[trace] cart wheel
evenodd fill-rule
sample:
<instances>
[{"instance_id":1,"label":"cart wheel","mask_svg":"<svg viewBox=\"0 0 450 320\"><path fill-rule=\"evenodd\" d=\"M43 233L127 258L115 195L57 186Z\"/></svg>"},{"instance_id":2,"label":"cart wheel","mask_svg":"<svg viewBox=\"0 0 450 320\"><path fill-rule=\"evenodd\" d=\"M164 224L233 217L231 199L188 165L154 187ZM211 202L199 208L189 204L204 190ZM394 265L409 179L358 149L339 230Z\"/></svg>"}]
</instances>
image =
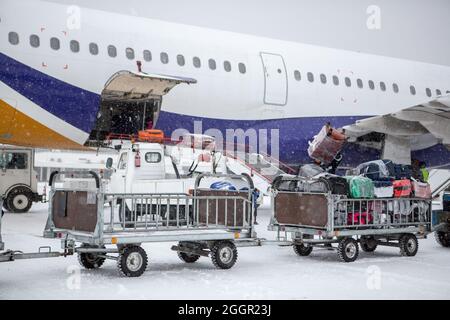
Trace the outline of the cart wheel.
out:
<instances>
[{"instance_id":1,"label":"cart wheel","mask_svg":"<svg viewBox=\"0 0 450 320\"><path fill-rule=\"evenodd\" d=\"M354 262L357 258L359 254L359 247L357 241L352 238L345 238L340 241L337 249L338 255L341 260L345 262Z\"/></svg>"},{"instance_id":2,"label":"cart wheel","mask_svg":"<svg viewBox=\"0 0 450 320\"><path fill-rule=\"evenodd\" d=\"M450 240L449 233L445 232L435 232L435 238L436 240L441 246L446 247L450 247Z\"/></svg>"},{"instance_id":3,"label":"cart wheel","mask_svg":"<svg viewBox=\"0 0 450 320\"><path fill-rule=\"evenodd\" d=\"M412 234L406 234L402 236L401 236L399 240L400 249L402 257L403 256L414 256L417 254L419 245L418 241L416 236Z\"/></svg>"},{"instance_id":4,"label":"cart wheel","mask_svg":"<svg viewBox=\"0 0 450 320\"><path fill-rule=\"evenodd\" d=\"M184 253L186 252L177 252L178 257L183 261L187 263L194 263L198 261L200 257L199 255Z\"/></svg>"},{"instance_id":5,"label":"cart wheel","mask_svg":"<svg viewBox=\"0 0 450 320\"><path fill-rule=\"evenodd\" d=\"M106 259L104 257L100 257L99 254L93 253L85 253L79 252L78 255L78 260L81 266L82 266L87 269L97 269L101 267L104 263ZM90 248L87 246L82 246L82 247L86 248Z\"/></svg>"},{"instance_id":6,"label":"cart wheel","mask_svg":"<svg viewBox=\"0 0 450 320\"><path fill-rule=\"evenodd\" d=\"M145 250L138 246L129 246L124 248L120 254L117 262L119 270L121 274L127 277L138 277L142 275L145 271L147 267L148 263L148 258Z\"/></svg>"},{"instance_id":7,"label":"cart wheel","mask_svg":"<svg viewBox=\"0 0 450 320\"><path fill-rule=\"evenodd\" d=\"M305 246L304 244L300 244L298 245L293 245L294 252L298 255L301 256L309 256L313 250L313 247L311 246Z\"/></svg>"},{"instance_id":8,"label":"cart wheel","mask_svg":"<svg viewBox=\"0 0 450 320\"><path fill-rule=\"evenodd\" d=\"M233 267L237 260L238 253L235 244L230 241L221 241L215 243L211 250L211 255L212 261L215 266L220 269L229 269Z\"/></svg>"},{"instance_id":9,"label":"cart wheel","mask_svg":"<svg viewBox=\"0 0 450 320\"><path fill-rule=\"evenodd\" d=\"M362 237L360 241L360 245L361 249L365 252L374 252L377 248L377 244L375 239L371 238L366 238Z\"/></svg>"}]
</instances>

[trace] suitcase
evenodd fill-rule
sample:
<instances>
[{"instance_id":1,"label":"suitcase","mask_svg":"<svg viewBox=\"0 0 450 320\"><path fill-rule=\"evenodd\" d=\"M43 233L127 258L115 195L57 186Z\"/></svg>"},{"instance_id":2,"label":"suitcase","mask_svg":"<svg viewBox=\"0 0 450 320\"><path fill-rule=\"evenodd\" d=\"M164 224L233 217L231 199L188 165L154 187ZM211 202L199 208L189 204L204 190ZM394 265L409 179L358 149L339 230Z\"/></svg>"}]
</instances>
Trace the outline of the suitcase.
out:
<instances>
[{"instance_id":1,"label":"suitcase","mask_svg":"<svg viewBox=\"0 0 450 320\"><path fill-rule=\"evenodd\" d=\"M319 174L324 173L324 169L318 165L314 164L307 164L302 166L301 166L299 170L298 176L307 178L311 178Z\"/></svg>"},{"instance_id":2,"label":"suitcase","mask_svg":"<svg viewBox=\"0 0 450 320\"><path fill-rule=\"evenodd\" d=\"M373 215L369 213L365 212L361 213L357 212L353 213L349 213L348 215L347 222L348 225L362 225L373 224Z\"/></svg>"},{"instance_id":3,"label":"suitcase","mask_svg":"<svg viewBox=\"0 0 450 320\"><path fill-rule=\"evenodd\" d=\"M412 180L412 188L414 195L414 197L419 198L426 199L430 199L432 195L431 192L431 186L427 183L420 182L418 181Z\"/></svg>"},{"instance_id":4,"label":"suitcase","mask_svg":"<svg viewBox=\"0 0 450 320\"><path fill-rule=\"evenodd\" d=\"M390 181L373 181L374 185L374 194L376 198L392 198L394 194L394 190L393 183Z\"/></svg>"},{"instance_id":5,"label":"suitcase","mask_svg":"<svg viewBox=\"0 0 450 320\"><path fill-rule=\"evenodd\" d=\"M318 135L314 139L310 144L308 151L309 156L314 159L319 161L324 164L330 164L336 156L342 149L346 141L345 135L327 125L322 128L322 129Z\"/></svg>"},{"instance_id":6,"label":"suitcase","mask_svg":"<svg viewBox=\"0 0 450 320\"><path fill-rule=\"evenodd\" d=\"M404 180L397 180L393 181L394 193L394 197L397 198L406 197L410 197L412 192L412 186L411 181L407 179L402 179Z\"/></svg>"},{"instance_id":7,"label":"suitcase","mask_svg":"<svg viewBox=\"0 0 450 320\"><path fill-rule=\"evenodd\" d=\"M374 185L371 179L361 176L356 176L354 177L346 177L350 187L350 193L349 191L350 197L351 197L355 199L370 199L374 198Z\"/></svg>"},{"instance_id":8,"label":"suitcase","mask_svg":"<svg viewBox=\"0 0 450 320\"><path fill-rule=\"evenodd\" d=\"M164 143L165 136L164 135L163 131L159 130L153 130L155 129L150 130L138 131L138 137L140 141L143 141L153 143Z\"/></svg>"},{"instance_id":9,"label":"suitcase","mask_svg":"<svg viewBox=\"0 0 450 320\"><path fill-rule=\"evenodd\" d=\"M349 194L349 185L346 179L342 177L335 175L327 174L321 177L320 176L319 181L323 181L328 185L328 189L332 194L339 195L344 195L348 196Z\"/></svg>"},{"instance_id":10,"label":"suitcase","mask_svg":"<svg viewBox=\"0 0 450 320\"><path fill-rule=\"evenodd\" d=\"M412 167L407 165L394 164L394 178L397 180L407 179L411 179L412 175Z\"/></svg>"},{"instance_id":11,"label":"suitcase","mask_svg":"<svg viewBox=\"0 0 450 320\"><path fill-rule=\"evenodd\" d=\"M361 164L357 168L358 175L363 175L373 180L379 181L386 180L392 180L390 179L396 175L393 169L393 165L392 161L388 160L375 160L377 161L372 161Z\"/></svg>"}]
</instances>

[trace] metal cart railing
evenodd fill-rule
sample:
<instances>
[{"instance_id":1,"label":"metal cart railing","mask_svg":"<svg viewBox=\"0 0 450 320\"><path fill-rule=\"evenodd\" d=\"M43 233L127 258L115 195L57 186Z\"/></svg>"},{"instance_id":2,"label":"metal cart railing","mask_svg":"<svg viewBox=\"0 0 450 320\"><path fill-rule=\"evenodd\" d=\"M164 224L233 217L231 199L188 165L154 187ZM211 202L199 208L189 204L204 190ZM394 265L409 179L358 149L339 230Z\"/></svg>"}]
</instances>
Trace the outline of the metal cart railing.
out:
<instances>
[{"instance_id":1,"label":"metal cart railing","mask_svg":"<svg viewBox=\"0 0 450 320\"><path fill-rule=\"evenodd\" d=\"M431 232L431 199L403 198L371 199L349 199L345 196L328 193L311 193L280 190L279 186L274 186L272 193L272 210L273 216L268 229L277 232L277 240L292 241L296 253L302 256L308 256L314 247L320 247L330 249L336 249L340 258L344 261L351 262L357 259L359 253L358 242L364 252L374 252L378 246L386 246L399 247L403 256L413 256L417 253L418 245L417 238L422 238ZM301 177L282 177L284 186L303 180ZM332 246L337 243L337 247Z\"/></svg>"},{"instance_id":2,"label":"metal cart railing","mask_svg":"<svg viewBox=\"0 0 450 320\"><path fill-rule=\"evenodd\" d=\"M62 237L70 248L74 247L74 243L82 243L75 250L79 256L80 263L87 268L97 268L107 259L117 260L119 269L125 276L139 276L144 272L147 265L147 255L141 247L141 243L158 242L179 242L172 248L184 262L194 262L202 256L211 256L214 265L219 268L228 269L235 264L237 256L236 242L257 238L254 229L253 182L249 175L224 175L202 174L196 178L195 186L191 193L183 194L117 194L105 193L100 180L94 172L89 173L95 181L95 186L89 185L85 179L72 179L69 184L65 184L64 176L76 177L77 172L53 172L50 181L50 192L49 215L44 235L51 238ZM245 191L222 191L199 188L203 178L216 178L239 179L248 184ZM57 183L56 177L64 177ZM105 248L113 244L116 248Z\"/></svg>"},{"instance_id":3,"label":"metal cart railing","mask_svg":"<svg viewBox=\"0 0 450 320\"><path fill-rule=\"evenodd\" d=\"M4 212L3 211L3 197L0 197L0 251L3 251L4 249L4 242L2 240L2 220Z\"/></svg>"}]
</instances>

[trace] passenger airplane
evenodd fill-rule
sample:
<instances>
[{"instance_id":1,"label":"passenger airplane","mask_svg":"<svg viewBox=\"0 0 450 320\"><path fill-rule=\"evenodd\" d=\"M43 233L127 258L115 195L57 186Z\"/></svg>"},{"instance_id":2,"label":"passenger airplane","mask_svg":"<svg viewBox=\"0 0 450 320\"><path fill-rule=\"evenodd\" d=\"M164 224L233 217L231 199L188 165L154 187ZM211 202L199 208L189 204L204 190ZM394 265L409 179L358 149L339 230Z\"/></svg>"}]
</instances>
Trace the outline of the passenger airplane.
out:
<instances>
[{"instance_id":1,"label":"passenger airplane","mask_svg":"<svg viewBox=\"0 0 450 320\"><path fill-rule=\"evenodd\" d=\"M307 143L327 121L338 127L346 127L354 142L347 149L344 164L349 166L379 157L394 157L400 148L409 155L399 157L401 161L410 161L410 154L435 166L449 163L450 128L450 68L442 66L226 32L83 8L77 23L78 11L65 5L42 1L0 0L0 143L59 149L81 149L88 140L113 131L128 131L126 120L134 113L139 114L144 122L150 119L156 128L164 130L168 136L178 128L194 129L194 121L202 121L203 130L217 128L223 132L227 129L280 129L280 160L291 163L308 162ZM164 102L160 105L160 99L164 94Z\"/></svg>"}]
</instances>

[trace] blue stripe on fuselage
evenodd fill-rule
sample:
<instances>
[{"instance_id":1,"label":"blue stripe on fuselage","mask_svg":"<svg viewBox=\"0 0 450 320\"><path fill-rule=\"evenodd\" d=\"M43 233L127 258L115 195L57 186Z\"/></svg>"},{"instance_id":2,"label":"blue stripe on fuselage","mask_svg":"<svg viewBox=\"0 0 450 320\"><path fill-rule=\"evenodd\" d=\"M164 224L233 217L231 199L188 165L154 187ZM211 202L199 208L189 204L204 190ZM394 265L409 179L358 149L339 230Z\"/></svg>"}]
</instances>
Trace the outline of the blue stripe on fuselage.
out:
<instances>
[{"instance_id":1,"label":"blue stripe on fuselage","mask_svg":"<svg viewBox=\"0 0 450 320\"><path fill-rule=\"evenodd\" d=\"M77 128L89 133L92 131L95 125L97 113L100 107L100 95L82 89L47 75L13 59L1 53L0 54L0 81L49 112L61 119Z\"/></svg>"},{"instance_id":2,"label":"blue stripe on fuselage","mask_svg":"<svg viewBox=\"0 0 450 320\"><path fill-rule=\"evenodd\" d=\"M157 127L168 134L179 128L184 128L190 132L194 132L194 122L199 121L202 125L202 133L204 133L209 129L217 129L221 131L224 139L226 138L226 129L241 129L245 131L252 128L256 130L265 129L269 131L273 129L278 129L280 139L279 144L279 157L282 162L294 164L307 163L312 162L307 153L308 143L321 129L325 123L329 122L336 127L341 127L352 124L356 121L367 117L356 117L351 116L339 117L317 117L262 120L228 120L197 117L190 116L166 112L161 112L160 116L157 123ZM353 167L367 161L375 160L380 158L380 151L370 148L364 147L354 144L347 144L344 150L344 160L342 165ZM450 153L443 145L438 145L431 148L411 153L413 157L422 161L426 161L428 166L434 166L444 164L450 162ZM270 144L270 135L268 141ZM269 145L269 153L271 154Z\"/></svg>"}]
</instances>

